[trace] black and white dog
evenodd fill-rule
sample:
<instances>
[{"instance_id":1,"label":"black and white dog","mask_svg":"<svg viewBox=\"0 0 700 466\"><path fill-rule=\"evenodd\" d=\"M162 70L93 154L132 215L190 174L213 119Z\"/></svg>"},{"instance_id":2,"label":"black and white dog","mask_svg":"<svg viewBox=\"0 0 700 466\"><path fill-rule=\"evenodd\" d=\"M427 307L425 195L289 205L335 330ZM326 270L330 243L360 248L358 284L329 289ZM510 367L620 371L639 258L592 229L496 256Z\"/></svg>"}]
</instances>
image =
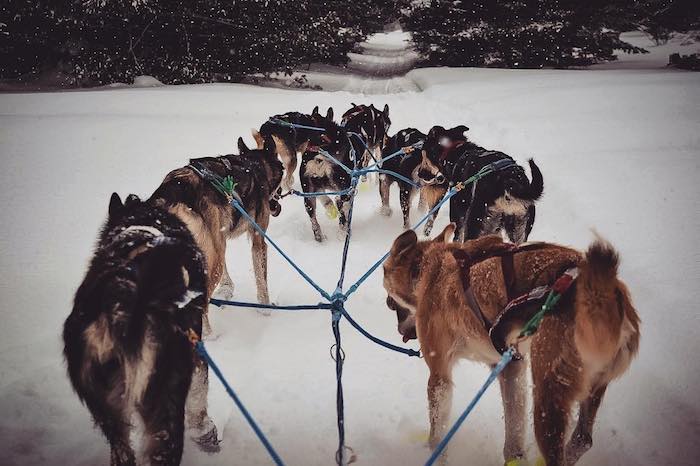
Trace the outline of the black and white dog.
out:
<instances>
[{"instance_id":1,"label":"black and white dog","mask_svg":"<svg viewBox=\"0 0 700 466\"><path fill-rule=\"evenodd\" d=\"M357 158L361 151L356 143L350 139L345 128L338 125L328 118L318 122L326 129L320 135L320 141L319 145L308 144L302 158L300 169L301 186L305 193L328 192L340 192L350 189L352 176L322 153L326 152L352 170L360 162L353 159L353 155ZM346 227L351 193L337 194L335 206L329 196L318 196L326 209L332 212L337 208L341 230ZM316 216L316 196L304 198L305 207L310 219L315 240L321 242L325 237L322 232Z\"/></svg>"},{"instance_id":2,"label":"black and white dog","mask_svg":"<svg viewBox=\"0 0 700 466\"><path fill-rule=\"evenodd\" d=\"M379 192L382 205L380 209L380 214L390 216L392 212L389 203L391 186L395 181L399 187L399 196L403 217L403 225L405 229L410 228L410 208L416 189L412 184L390 175L379 174ZM421 165L421 150L414 150L405 154L398 155L384 162L383 168L396 173L417 182L419 169ZM427 136L415 128L406 128L389 138L382 151L382 159L404 148L420 142L424 142Z\"/></svg>"},{"instance_id":3,"label":"black and white dog","mask_svg":"<svg viewBox=\"0 0 700 466\"><path fill-rule=\"evenodd\" d=\"M308 144L318 145L322 142L320 139L321 135L319 131L307 128L286 126L275 122L275 120L291 124L309 127L323 127L325 120L333 121L333 108L328 108L325 118L320 113L317 105L310 115L297 112L290 112L272 117L260 127L258 131L253 130L253 134L259 149L263 149L266 140L272 140L278 156L283 162L285 169L284 187L291 190L294 180L294 175L297 165L297 153L304 153Z\"/></svg>"},{"instance_id":4,"label":"black and white dog","mask_svg":"<svg viewBox=\"0 0 700 466\"><path fill-rule=\"evenodd\" d=\"M380 162L382 149L386 142L388 135L388 130L391 124L389 117L389 108L386 104L381 112L372 105L357 105L352 102L352 107L342 115L341 124L348 132L356 133L363 138L365 144L360 143L362 166L367 166L372 157ZM360 141L352 141L355 143Z\"/></svg>"},{"instance_id":5,"label":"black and white dog","mask_svg":"<svg viewBox=\"0 0 700 466\"><path fill-rule=\"evenodd\" d=\"M543 177L537 165L530 158L531 182L527 177L523 168L517 165L490 174L450 198L450 221L457 224L455 237L462 241L503 231L513 243L519 244L527 240L535 219L535 203L543 193ZM429 209L434 207L444 195L448 188L447 183L433 183L440 175L449 182L456 183L466 180L487 165L499 160L514 160L502 152L488 150L467 140L462 133L469 128L461 126L448 130L440 126L433 126L425 141L419 174L422 183L426 185L420 192ZM429 235L437 212L427 222L424 234Z\"/></svg>"},{"instance_id":6,"label":"black and white dog","mask_svg":"<svg viewBox=\"0 0 700 466\"><path fill-rule=\"evenodd\" d=\"M138 416L144 424L143 462L148 464L179 465L182 454L185 416L189 427L196 429L197 440L203 449L214 450L218 449L216 428L207 414L207 364L197 356L186 333L191 329L201 336L203 314L208 298L205 260L187 227L176 216L142 201L135 195L128 196L124 205L116 192L111 198L108 218L100 235L99 242L85 279L77 291L73 309L63 326L64 352L69 376L76 393L89 409L96 423L110 442L112 465L134 465L136 460L129 439L133 414Z\"/></svg>"}]
</instances>

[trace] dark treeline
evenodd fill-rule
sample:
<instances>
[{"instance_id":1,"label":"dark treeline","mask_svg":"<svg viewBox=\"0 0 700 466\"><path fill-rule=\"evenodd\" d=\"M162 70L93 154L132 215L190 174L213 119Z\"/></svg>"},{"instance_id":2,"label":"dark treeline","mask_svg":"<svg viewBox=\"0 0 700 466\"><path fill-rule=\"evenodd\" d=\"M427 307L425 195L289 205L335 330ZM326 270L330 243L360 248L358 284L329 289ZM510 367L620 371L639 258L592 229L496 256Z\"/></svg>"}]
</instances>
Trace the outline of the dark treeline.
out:
<instances>
[{"instance_id":1,"label":"dark treeline","mask_svg":"<svg viewBox=\"0 0 700 466\"><path fill-rule=\"evenodd\" d=\"M641 29L658 42L668 39L671 31L686 31L700 28L700 0L522 0L510 1L488 0L433 0L414 7L404 20L407 29L411 30L418 48L427 58L425 64L452 66L486 66L516 68L561 67L588 65L600 61L616 59L612 51L619 49L628 52L645 52L619 39L621 31Z\"/></svg>"},{"instance_id":2,"label":"dark treeline","mask_svg":"<svg viewBox=\"0 0 700 466\"><path fill-rule=\"evenodd\" d=\"M151 75L167 83L190 83L238 80L247 74L289 70L303 64L317 62L336 64L345 62L347 52L368 34L381 29L383 25L397 18L396 0L355 0L351 2L338 0L23 0L13 0L0 7L0 77L29 80L45 71L57 69L70 77L74 84L101 84L113 82L129 82L137 75Z\"/></svg>"},{"instance_id":3,"label":"dark treeline","mask_svg":"<svg viewBox=\"0 0 700 466\"><path fill-rule=\"evenodd\" d=\"M507 1L435 0L429 1L385 0L13 0L0 5L0 78L30 81L43 73L59 71L73 85L90 85L132 81L137 75L151 75L166 83L191 83L238 80L253 73L285 72L313 62L341 64L347 60L346 53L369 34L381 30L384 25L399 19L412 34L428 65L523 67L564 67L614 59L613 50L642 51L620 40L619 31L641 29L660 42L668 39L670 31L700 29L699 0L527 0Z\"/></svg>"}]
</instances>

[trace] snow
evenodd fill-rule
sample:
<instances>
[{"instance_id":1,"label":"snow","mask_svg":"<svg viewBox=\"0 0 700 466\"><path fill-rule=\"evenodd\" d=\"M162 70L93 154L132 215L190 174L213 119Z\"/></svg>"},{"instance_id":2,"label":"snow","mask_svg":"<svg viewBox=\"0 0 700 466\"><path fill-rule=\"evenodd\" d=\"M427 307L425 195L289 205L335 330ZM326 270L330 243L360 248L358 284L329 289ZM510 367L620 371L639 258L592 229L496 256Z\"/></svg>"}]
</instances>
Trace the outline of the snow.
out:
<instances>
[{"instance_id":1,"label":"snow","mask_svg":"<svg viewBox=\"0 0 700 466\"><path fill-rule=\"evenodd\" d=\"M421 56L414 50L410 33L400 30L374 34L360 45L360 53L348 53L349 61L346 67L331 66L322 64L313 64L309 70L293 72L291 76L273 73L271 81L263 81L263 85L278 85L282 83L286 86L290 86L295 78L304 76L309 87L332 91L344 91L362 94L390 94L420 91L419 87L405 74L414 67Z\"/></svg>"},{"instance_id":2,"label":"snow","mask_svg":"<svg viewBox=\"0 0 700 466\"><path fill-rule=\"evenodd\" d=\"M138 76L134 78L133 87L156 87L161 86L164 84L154 77L145 75L141 75L143 76Z\"/></svg>"},{"instance_id":3,"label":"snow","mask_svg":"<svg viewBox=\"0 0 700 466\"><path fill-rule=\"evenodd\" d=\"M646 49L650 53L628 55L622 54L618 54L619 59L616 61L595 65L591 69L658 69L666 66L669 61L669 55L676 53L683 55L689 55L695 53L700 53L700 44L692 39L692 34L676 34L665 44L656 45L643 33L639 31L634 31L621 34L621 39L633 45Z\"/></svg>"},{"instance_id":4,"label":"snow","mask_svg":"<svg viewBox=\"0 0 700 466\"><path fill-rule=\"evenodd\" d=\"M583 248L592 240L591 227L613 242L622 256L621 275L629 286L643 323L641 349L629 372L608 389L595 429L593 449L582 458L580 465L696 464L700 431L697 389L700 384L697 304L700 299L697 236L699 229L700 74L666 69L657 61L640 70L560 70L419 69L408 74L422 91L364 97L356 93L276 89L227 84L0 95L0 145L3 155L0 195L4 202L0 243L2 334L0 341L0 435L4 464L106 464L109 449L69 386L61 354L61 325L71 309L73 294L83 278L111 193L150 195L168 171L193 157L233 152L239 134L251 145L250 128L281 112L332 106L338 116L354 102L391 106L392 133L411 125L425 131L433 124L467 124L476 143L511 154L521 163L534 156L544 175L545 190L531 239L552 241ZM336 445L334 364L328 353L333 341L328 312L277 312L266 318L253 310L210 307L215 338L206 343L209 351L287 464L319 465L332 463ZM344 375L347 444L353 448L360 464L419 465L427 459L427 369L422 360L393 353L371 343L344 322L340 324L346 356ZM325 290L335 289L342 246L337 224L320 213L319 220L329 240L316 244L300 198L285 198L281 215L271 221L269 233ZM183 464L270 464L266 453L216 379L211 379L210 410L223 438L222 452L208 456L187 440ZM365 185L357 197L347 277L351 283L385 252L401 230L400 211L394 187L391 219L377 215L379 199L375 185ZM492 387L450 444L451 463L502 464L503 422L498 388ZM380 269L347 302L347 310L373 334L401 345L394 314L385 308ZM271 298L279 304L317 303L321 298L271 249L269 264ZM241 238L230 242L227 260L238 300L254 301L256 295L248 239ZM464 361L455 368L455 391L452 415L454 420L487 377L487 367ZM447 224L447 210L443 208L434 231ZM531 461L538 455L531 433L528 442Z\"/></svg>"}]
</instances>

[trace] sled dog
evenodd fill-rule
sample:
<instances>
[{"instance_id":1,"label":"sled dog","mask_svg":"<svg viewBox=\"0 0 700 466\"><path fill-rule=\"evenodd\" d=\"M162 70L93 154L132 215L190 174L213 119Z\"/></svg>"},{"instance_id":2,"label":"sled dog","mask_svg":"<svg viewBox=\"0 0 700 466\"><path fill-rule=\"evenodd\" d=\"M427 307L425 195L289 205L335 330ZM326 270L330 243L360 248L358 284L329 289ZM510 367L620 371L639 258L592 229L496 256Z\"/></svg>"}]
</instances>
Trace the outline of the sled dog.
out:
<instances>
[{"instance_id":1,"label":"sled dog","mask_svg":"<svg viewBox=\"0 0 700 466\"><path fill-rule=\"evenodd\" d=\"M464 242L449 243L456 226L451 224L432 241L419 241L414 231L408 230L396 239L384 267L384 286L388 294L387 305L397 312L399 332L406 340L417 337L429 369L428 392L431 449L435 448L449 428L452 391L452 368L459 358L464 358L494 366L502 357L493 342L494 330L503 337L504 345L517 344L518 353L529 356L533 381L534 427L537 442L548 466L573 465L591 446L595 417L609 383L624 374L638 350L640 321L625 285L617 276L618 254L609 243L597 238L584 253L555 244L539 243L517 247L494 235ZM503 452L506 461L523 457L526 409L526 363L522 359L512 361L498 377L505 414L505 443ZM527 303L513 315L501 313L512 299L542 285L550 285L570 268L577 268L578 276L553 310L544 317L537 332L529 339L518 343L517 336L527 320L541 305ZM572 435L566 438L571 409L578 404L578 416Z\"/></svg>"},{"instance_id":2,"label":"sled dog","mask_svg":"<svg viewBox=\"0 0 700 466\"><path fill-rule=\"evenodd\" d=\"M218 449L216 428L207 414L208 366L196 354L187 336L190 329L200 336L202 328L202 317L208 301L207 276L204 257L186 226L173 214L143 202L135 195L129 196L124 204L116 193L111 198L108 217L86 276L76 293L73 310L65 322L63 334L65 359L72 386L110 443L112 465L134 465L136 460L129 439L132 416L143 421L143 464L178 465L181 459L185 424L195 430L195 438L204 450Z\"/></svg>"}]
</instances>

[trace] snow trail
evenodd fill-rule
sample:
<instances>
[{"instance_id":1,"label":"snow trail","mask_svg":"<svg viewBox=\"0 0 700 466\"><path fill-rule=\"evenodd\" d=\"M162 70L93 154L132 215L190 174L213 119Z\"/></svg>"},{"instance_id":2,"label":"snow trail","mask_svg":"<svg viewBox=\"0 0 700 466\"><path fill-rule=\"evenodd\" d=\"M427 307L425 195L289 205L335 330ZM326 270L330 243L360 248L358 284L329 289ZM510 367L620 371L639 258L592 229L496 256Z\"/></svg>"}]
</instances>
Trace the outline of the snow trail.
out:
<instances>
[{"instance_id":1,"label":"snow trail","mask_svg":"<svg viewBox=\"0 0 700 466\"><path fill-rule=\"evenodd\" d=\"M414 49L410 33L398 29L390 32L372 34L365 42L357 45L360 52L348 52L349 62L346 67L333 66L318 64L312 65L308 71L298 71L289 76L273 75L273 80L267 83L263 81L262 85L285 86L293 86L295 79L304 76L309 87L320 87L324 91L343 91L366 95L393 94L405 92L417 92L422 89L406 74L414 68L420 57Z\"/></svg>"}]
</instances>

